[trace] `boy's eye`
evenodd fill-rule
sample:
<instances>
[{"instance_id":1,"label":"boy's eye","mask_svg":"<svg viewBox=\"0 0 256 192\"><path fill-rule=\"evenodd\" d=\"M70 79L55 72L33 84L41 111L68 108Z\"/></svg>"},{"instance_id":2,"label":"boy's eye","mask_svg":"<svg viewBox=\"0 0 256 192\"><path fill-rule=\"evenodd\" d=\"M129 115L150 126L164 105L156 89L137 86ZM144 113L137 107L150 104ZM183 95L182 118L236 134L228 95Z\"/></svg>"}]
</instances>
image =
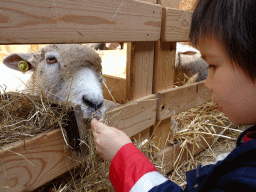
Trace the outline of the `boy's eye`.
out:
<instances>
[{"instance_id":1,"label":"boy's eye","mask_svg":"<svg viewBox=\"0 0 256 192\"><path fill-rule=\"evenodd\" d=\"M211 69L215 70L216 69L216 65L209 64L209 67L208 65L207 69Z\"/></svg>"}]
</instances>

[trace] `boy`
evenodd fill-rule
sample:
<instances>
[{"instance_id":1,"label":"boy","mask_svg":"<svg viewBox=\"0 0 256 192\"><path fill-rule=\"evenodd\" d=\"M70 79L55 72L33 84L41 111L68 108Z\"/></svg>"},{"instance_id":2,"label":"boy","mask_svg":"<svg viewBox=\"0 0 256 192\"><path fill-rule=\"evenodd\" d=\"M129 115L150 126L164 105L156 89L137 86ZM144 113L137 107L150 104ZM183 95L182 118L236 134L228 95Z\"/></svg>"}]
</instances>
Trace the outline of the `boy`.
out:
<instances>
[{"instance_id":1,"label":"boy","mask_svg":"<svg viewBox=\"0 0 256 192\"><path fill-rule=\"evenodd\" d=\"M212 100L218 104L218 109L224 112L232 122L239 125L246 124L256 124L256 67L255 58L256 0L200 0L194 12L191 25L190 38L192 42L200 51L203 57L209 65L209 74L204 85L212 91ZM166 191L183 191L180 187L166 178L158 172L154 166L132 143L128 136L121 131L103 124L92 119L92 129L95 139L96 149L103 158L111 163L110 170L110 179L116 191L147 192ZM208 165L203 167L200 165L194 170L187 172L187 186L185 191L234 191L234 189L248 191L256 191L256 126L253 126L241 134L237 141L237 147L222 161L220 161L214 165Z\"/></svg>"}]
</instances>

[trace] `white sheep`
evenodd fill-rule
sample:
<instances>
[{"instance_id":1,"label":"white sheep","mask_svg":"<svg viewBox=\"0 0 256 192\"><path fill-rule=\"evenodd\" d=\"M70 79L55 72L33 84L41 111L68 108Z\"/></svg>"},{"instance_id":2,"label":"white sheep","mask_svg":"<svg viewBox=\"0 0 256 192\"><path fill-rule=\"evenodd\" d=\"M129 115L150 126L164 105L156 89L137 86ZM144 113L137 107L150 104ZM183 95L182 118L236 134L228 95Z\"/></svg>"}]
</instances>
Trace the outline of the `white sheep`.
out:
<instances>
[{"instance_id":1,"label":"white sheep","mask_svg":"<svg viewBox=\"0 0 256 192\"><path fill-rule=\"evenodd\" d=\"M22 71L26 73L30 71L33 73L26 84L26 89L30 92L38 93L38 91L42 91L49 97L60 100L73 102L80 105L85 119L93 117L100 119L104 117L105 108L102 88L101 84L103 80L102 73L101 59L97 53L91 48L86 46L75 44L58 44L56 45L48 45L42 48L38 52L24 53L15 53L11 54L4 59L3 63L10 68Z\"/></svg>"}]
</instances>

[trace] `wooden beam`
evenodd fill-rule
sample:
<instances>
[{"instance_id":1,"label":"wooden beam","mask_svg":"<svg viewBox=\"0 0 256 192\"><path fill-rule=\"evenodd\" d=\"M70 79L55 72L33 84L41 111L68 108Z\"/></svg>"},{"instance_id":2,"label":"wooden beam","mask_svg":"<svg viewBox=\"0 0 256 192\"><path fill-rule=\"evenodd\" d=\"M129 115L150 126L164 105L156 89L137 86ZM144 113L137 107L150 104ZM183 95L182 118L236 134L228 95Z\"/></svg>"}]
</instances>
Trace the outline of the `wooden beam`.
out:
<instances>
[{"instance_id":1,"label":"wooden beam","mask_svg":"<svg viewBox=\"0 0 256 192\"><path fill-rule=\"evenodd\" d=\"M157 4L157 0L137 0L140 1L147 2Z\"/></svg>"},{"instance_id":2,"label":"wooden beam","mask_svg":"<svg viewBox=\"0 0 256 192\"><path fill-rule=\"evenodd\" d=\"M1 164L0 169L0 183L1 189L9 190L10 187L12 191L20 192L19 191L33 190L41 186L57 177L78 165L76 161L80 161L81 163L82 159L76 156L72 156L70 150L65 151L64 149L65 143L60 129L47 133L43 133L36 137L29 140L24 141L20 141L1 148L0 153Z\"/></svg>"},{"instance_id":3,"label":"wooden beam","mask_svg":"<svg viewBox=\"0 0 256 192\"><path fill-rule=\"evenodd\" d=\"M163 10L162 28L161 37L161 41L174 42L181 41L179 42L185 41L189 41L189 35L190 27L191 23L192 11L186 11L178 9L168 8L164 7Z\"/></svg>"},{"instance_id":4,"label":"wooden beam","mask_svg":"<svg viewBox=\"0 0 256 192\"><path fill-rule=\"evenodd\" d=\"M160 40L156 42L155 51L155 59L154 72L153 93L156 94L160 91L172 88L173 87L174 75L174 68L176 52L176 43L162 42ZM157 144L157 147L161 150L165 148L166 146L166 141L169 135L169 134L171 119L170 118L160 121L156 121L154 125L151 129L151 133L154 139L153 142ZM179 4L179 0L160 0L159 3L160 3L162 7L169 7L178 8ZM164 22L162 17L162 19L162 26ZM155 148L153 150L156 152Z\"/></svg>"},{"instance_id":5,"label":"wooden beam","mask_svg":"<svg viewBox=\"0 0 256 192\"><path fill-rule=\"evenodd\" d=\"M179 8L180 0L158 0L158 4L160 4L164 7Z\"/></svg>"},{"instance_id":6,"label":"wooden beam","mask_svg":"<svg viewBox=\"0 0 256 192\"><path fill-rule=\"evenodd\" d=\"M153 89L153 93L157 94L157 92L172 88L173 87L174 77L174 69L176 50L176 43L161 42L159 41L156 43L155 54L154 76Z\"/></svg>"},{"instance_id":7,"label":"wooden beam","mask_svg":"<svg viewBox=\"0 0 256 192\"><path fill-rule=\"evenodd\" d=\"M198 0L187 0L185 1L181 1L179 5L179 9L191 11L195 11L194 10L198 2Z\"/></svg>"},{"instance_id":8,"label":"wooden beam","mask_svg":"<svg viewBox=\"0 0 256 192\"><path fill-rule=\"evenodd\" d=\"M103 95L105 99L113 101L113 100L109 92L110 90L111 93L117 103L122 104L124 104L126 99L126 79L118 77L110 76L111 75L106 75L104 74L103 76L106 80L106 84L109 90L109 91L106 88L104 85L102 85L103 89Z\"/></svg>"},{"instance_id":9,"label":"wooden beam","mask_svg":"<svg viewBox=\"0 0 256 192\"><path fill-rule=\"evenodd\" d=\"M131 101L121 106L117 107L106 113L106 119L108 123L109 126L112 126L122 130L130 137L135 135L139 133L153 125L155 123L156 115L156 95L151 95L135 100Z\"/></svg>"},{"instance_id":10,"label":"wooden beam","mask_svg":"<svg viewBox=\"0 0 256 192\"><path fill-rule=\"evenodd\" d=\"M71 1L67 0L57 1L45 0L47 1L35 0L0 0L0 44L25 44L48 43L73 43L96 42L116 42L139 41L157 41L160 37L162 11L161 6L145 2L130 0L122 1L124 0L89 0Z\"/></svg>"},{"instance_id":11,"label":"wooden beam","mask_svg":"<svg viewBox=\"0 0 256 192\"><path fill-rule=\"evenodd\" d=\"M127 90L127 100L133 100L147 96L152 94L153 69L154 61L154 42L137 42L135 43L129 43L127 49L127 64L126 68Z\"/></svg>"},{"instance_id":12,"label":"wooden beam","mask_svg":"<svg viewBox=\"0 0 256 192\"><path fill-rule=\"evenodd\" d=\"M189 85L183 86L173 89L166 90L158 92L157 97L158 97L157 108L157 119L160 120L165 119L172 116L184 111L202 104L208 101L210 101L210 90L208 89L204 86L204 82L198 82L200 83L196 83Z\"/></svg>"},{"instance_id":13,"label":"wooden beam","mask_svg":"<svg viewBox=\"0 0 256 192\"><path fill-rule=\"evenodd\" d=\"M174 75L174 69L173 67L175 62L176 48L176 43L160 42L159 40L156 44L155 55L154 76L153 89L153 93L157 94L160 91L167 90L165 89L170 89L173 87ZM153 135L154 141L152 142L157 143L157 147L161 150L165 148L166 146L166 140L169 134L170 126L171 119L169 118L160 122L157 118L157 120L154 125L155 126L151 128L151 132Z\"/></svg>"}]
</instances>

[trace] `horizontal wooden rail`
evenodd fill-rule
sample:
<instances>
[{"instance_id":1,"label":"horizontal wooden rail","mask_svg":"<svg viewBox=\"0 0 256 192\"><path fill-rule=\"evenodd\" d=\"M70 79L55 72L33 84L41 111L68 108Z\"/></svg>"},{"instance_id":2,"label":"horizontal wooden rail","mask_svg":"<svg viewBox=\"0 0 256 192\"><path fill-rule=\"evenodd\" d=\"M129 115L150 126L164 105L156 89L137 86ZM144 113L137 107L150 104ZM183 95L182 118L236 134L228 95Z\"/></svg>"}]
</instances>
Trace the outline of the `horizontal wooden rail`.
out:
<instances>
[{"instance_id":1,"label":"horizontal wooden rail","mask_svg":"<svg viewBox=\"0 0 256 192\"><path fill-rule=\"evenodd\" d=\"M158 98L157 103L157 120L162 120L177 114L181 112L185 111L202 104L208 101L210 101L210 90L208 89L204 86L204 82L201 82L190 85L188 85L172 89L162 91L158 92L157 97Z\"/></svg>"},{"instance_id":2,"label":"horizontal wooden rail","mask_svg":"<svg viewBox=\"0 0 256 192\"><path fill-rule=\"evenodd\" d=\"M78 165L77 161L81 161L82 159L76 156L71 156L71 152L69 149L66 154L64 149L65 143L60 129L47 133L43 133L38 136L26 141L19 141L15 143L9 145L5 147L0 149L0 158L1 162L0 169L0 192L5 188L9 191L15 192L35 189L41 186L57 177ZM72 158L76 158L73 161Z\"/></svg>"},{"instance_id":3,"label":"horizontal wooden rail","mask_svg":"<svg viewBox=\"0 0 256 192\"><path fill-rule=\"evenodd\" d=\"M129 137L136 135L136 134L141 132L147 128L148 128L154 124L156 119L156 95L153 94L136 100L131 101L121 106L117 107L110 111L106 113L106 119L109 125L115 127L124 131Z\"/></svg>"},{"instance_id":4,"label":"horizontal wooden rail","mask_svg":"<svg viewBox=\"0 0 256 192\"><path fill-rule=\"evenodd\" d=\"M189 41L189 35L191 20L192 15L193 11L186 11L178 9L164 7L163 10L162 26L161 39L163 41L174 42L181 41L179 42Z\"/></svg>"},{"instance_id":5,"label":"horizontal wooden rail","mask_svg":"<svg viewBox=\"0 0 256 192\"><path fill-rule=\"evenodd\" d=\"M162 9L160 5L153 4L134 0L99 0L95 1L89 0L72 1L68 0L57 1L47 0L0 0L0 44L15 44L58 43L72 43L95 42L141 41L156 41L160 39Z\"/></svg>"}]
</instances>

